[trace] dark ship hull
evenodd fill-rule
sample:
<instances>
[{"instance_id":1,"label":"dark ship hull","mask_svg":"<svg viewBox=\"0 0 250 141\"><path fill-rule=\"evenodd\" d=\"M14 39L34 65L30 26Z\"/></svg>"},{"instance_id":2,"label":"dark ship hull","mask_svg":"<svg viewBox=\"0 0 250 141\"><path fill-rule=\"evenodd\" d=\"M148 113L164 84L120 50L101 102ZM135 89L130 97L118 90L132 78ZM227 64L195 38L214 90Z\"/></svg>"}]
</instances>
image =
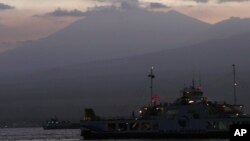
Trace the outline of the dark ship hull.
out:
<instances>
[{"instance_id":1,"label":"dark ship hull","mask_svg":"<svg viewBox=\"0 0 250 141\"><path fill-rule=\"evenodd\" d=\"M162 133L158 132L150 133L145 132L137 133L104 133L87 131L83 131L81 134L84 138L85 139L93 140L100 139L228 139L229 137L229 132L203 132L183 133L179 132L173 133Z\"/></svg>"},{"instance_id":2,"label":"dark ship hull","mask_svg":"<svg viewBox=\"0 0 250 141\"><path fill-rule=\"evenodd\" d=\"M86 139L228 139L230 134L230 129L229 131L231 125L246 124L250 124L250 117L242 117L220 118L198 119L187 119L185 122L182 117L177 117L173 119L117 119L104 119L92 121L81 120L81 135Z\"/></svg>"}]
</instances>

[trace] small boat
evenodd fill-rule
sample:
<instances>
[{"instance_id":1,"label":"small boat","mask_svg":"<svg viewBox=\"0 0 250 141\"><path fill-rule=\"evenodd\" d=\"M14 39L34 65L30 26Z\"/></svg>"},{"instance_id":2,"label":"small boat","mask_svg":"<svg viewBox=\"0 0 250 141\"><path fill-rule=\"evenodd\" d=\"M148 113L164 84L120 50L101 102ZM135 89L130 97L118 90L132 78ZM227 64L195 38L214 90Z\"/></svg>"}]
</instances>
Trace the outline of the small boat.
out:
<instances>
[{"instance_id":1,"label":"small boat","mask_svg":"<svg viewBox=\"0 0 250 141\"><path fill-rule=\"evenodd\" d=\"M47 121L46 122L46 123L43 127L44 130L57 129L80 129L80 123L73 123L69 121L61 121L57 119L59 118L51 118L51 120Z\"/></svg>"}]
</instances>

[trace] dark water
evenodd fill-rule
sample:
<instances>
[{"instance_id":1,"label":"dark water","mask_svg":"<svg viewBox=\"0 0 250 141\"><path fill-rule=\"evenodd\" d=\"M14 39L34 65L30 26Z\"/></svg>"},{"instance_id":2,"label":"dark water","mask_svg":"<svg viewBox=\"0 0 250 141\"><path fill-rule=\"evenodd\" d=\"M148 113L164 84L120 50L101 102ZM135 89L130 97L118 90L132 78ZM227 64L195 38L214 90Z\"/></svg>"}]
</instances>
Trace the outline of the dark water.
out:
<instances>
[{"instance_id":1,"label":"dark water","mask_svg":"<svg viewBox=\"0 0 250 141\"><path fill-rule=\"evenodd\" d=\"M4 129L0 129L0 141L79 141L81 140L80 131L79 129L70 130L72 129L66 130L43 130L43 128L2 128Z\"/></svg>"},{"instance_id":2,"label":"dark water","mask_svg":"<svg viewBox=\"0 0 250 141\"><path fill-rule=\"evenodd\" d=\"M41 128L0 128L0 141L83 141L83 140L80 135L80 130L78 129L70 130L72 129L66 130L44 130ZM202 140L205 141L228 141L226 140ZM107 141L119 141L117 140L104 140ZM180 141L180 140L167 140L170 141ZM141 141L151 141L149 140L138 140ZM167 141L165 140L156 140L159 141ZM132 141L139 141L137 140L129 140ZM127 141L125 140L119 140L122 141ZM182 140L181 141L185 141L186 140ZM187 141L191 141L193 140L189 140Z\"/></svg>"}]
</instances>

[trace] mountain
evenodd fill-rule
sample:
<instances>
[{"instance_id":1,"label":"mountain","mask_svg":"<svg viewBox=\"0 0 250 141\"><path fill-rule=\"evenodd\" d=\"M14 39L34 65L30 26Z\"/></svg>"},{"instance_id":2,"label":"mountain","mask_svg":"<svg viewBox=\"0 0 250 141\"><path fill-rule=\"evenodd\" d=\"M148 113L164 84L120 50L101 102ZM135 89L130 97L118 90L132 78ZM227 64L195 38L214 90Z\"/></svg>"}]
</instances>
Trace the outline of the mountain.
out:
<instances>
[{"instance_id":1,"label":"mountain","mask_svg":"<svg viewBox=\"0 0 250 141\"><path fill-rule=\"evenodd\" d=\"M221 39L230 37L236 35L244 34L245 33L249 33L250 31L250 18L244 18L232 17L230 18L225 20L217 23L209 27L205 32L200 35L200 38L203 38L204 41L210 39ZM203 39L198 39L201 40Z\"/></svg>"},{"instance_id":2,"label":"mountain","mask_svg":"<svg viewBox=\"0 0 250 141\"><path fill-rule=\"evenodd\" d=\"M34 41L30 40L26 40L28 41L24 41L12 42L4 42L0 43L0 54L9 50L12 50L19 47L24 46L25 46L32 43Z\"/></svg>"},{"instance_id":3,"label":"mountain","mask_svg":"<svg viewBox=\"0 0 250 141\"><path fill-rule=\"evenodd\" d=\"M114 9L110 8L109 10L100 10L86 13L86 17L76 22L62 30L48 37L31 44L23 46L0 55L1 73L8 72L6 73L39 69L43 69L74 64L78 63L115 58L120 58L153 52L168 48L174 48L194 43L192 39L210 27L210 25L187 16L175 11L170 11L167 13L153 12L142 9L122 10Z\"/></svg>"},{"instance_id":4,"label":"mountain","mask_svg":"<svg viewBox=\"0 0 250 141\"><path fill-rule=\"evenodd\" d=\"M232 102L233 98L232 87L232 64L235 63L237 67L237 80L239 85L237 90L237 94L239 103L245 104L248 111L250 111L250 106L247 98L250 84L250 69L249 65L250 47L250 33L247 34L239 35L224 39L218 39L209 41L195 45L174 49L168 49L159 52L119 59L105 60L49 69L45 71L29 72L21 75L1 77L1 81L0 85L1 89L1 105L0 109L5 117L12 119L14 115L20 119L39 119L41 120L45 117L49 117L55 115L62 117L80 117L83 113L84 108L91 107L97 109L97 113L107 115L118 115L116 114L130 115L130 112L149 101L149 82L147 75L151 66L155 66L155 72L156 76L154 86L155 93L159 95L162 101L171 101L179 96L179 91L183 86L184 83L189 84L194 74L197 81L199 70L200 72L206 96L214 100ZM22 113L33 113L34 115L26 115ZM8 110L3 108L8 106Z\"/></svg>"},{"instance_id":5,"label":"mountain","mask_svg":"<svg viewBox=\"0 0 250 141\"><path fill-rule=\"evenodd\" d=\"M62 30L48 37L35 42L30 43L14 49L10 51L0 54L0 63L1 67L0 72L3 75L13 73L15 74L21 72L51 68L81 63L108 59L121 58L140 55L167 49L188 46L214 39L224 39L232 36L249 32L250 26L250 19L231 18L213 25L210 25L185 15L173 10L166 13L148 11L143 9L121 10L109 8L86 13L86 17L76 22Z\"/></svg>"}]
</instances>

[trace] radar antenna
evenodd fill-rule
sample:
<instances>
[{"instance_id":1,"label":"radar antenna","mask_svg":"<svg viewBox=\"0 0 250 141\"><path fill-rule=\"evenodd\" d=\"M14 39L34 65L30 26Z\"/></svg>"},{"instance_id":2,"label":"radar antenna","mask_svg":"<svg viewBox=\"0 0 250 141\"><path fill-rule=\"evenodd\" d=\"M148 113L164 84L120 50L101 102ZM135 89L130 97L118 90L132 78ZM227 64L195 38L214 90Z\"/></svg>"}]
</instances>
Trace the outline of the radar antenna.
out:
<instances>
[{"instance_id":1,"label":"radar antenna","mask_svg":"<svg viewBox=\"0 0 250 141\"><path fill-rule=\"evenodd\" d=\"M234 101L235 106L237 102L236 91L237 84L236 81L236 71L235 64L231 65L233 66L233 87Z\"/></svg>"}]
</instances>

